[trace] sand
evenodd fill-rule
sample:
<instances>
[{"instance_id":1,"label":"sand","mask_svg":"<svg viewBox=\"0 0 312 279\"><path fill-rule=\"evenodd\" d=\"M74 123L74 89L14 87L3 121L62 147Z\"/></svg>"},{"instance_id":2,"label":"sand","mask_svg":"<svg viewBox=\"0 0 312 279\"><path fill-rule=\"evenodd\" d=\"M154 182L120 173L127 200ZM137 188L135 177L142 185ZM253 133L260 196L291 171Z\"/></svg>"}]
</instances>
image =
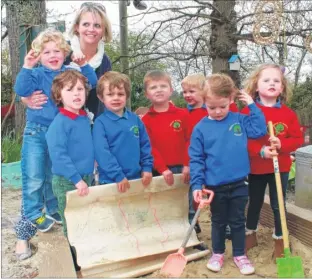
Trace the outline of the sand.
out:
<instances>
[{"instance_id":1,"label":"sand","mask_svg":"<svg viewBox=\"0 0 312 279\"><path fill-rule=\"evenodd\" d=\"M38 248L38 238L36 235L31 241L34 254L31 258L20 262L16 260L14 253L15 245L14 223L18 220L20 211L21 191L17 190L2 189L2 231L2 240L1 249L2 259L1 263L2 267L2 278L12 277L25 278L35 278L38 274L38 267L40 263L39 253L35 253ZM272 231L271 229L260 226L258 234L258 241L259 245L248 252L250 259L254 264L257 272L251 277L260 277L264 278L277 277L277 269L275 264L272 259L273 248ZM226 241L226 258L221 272L217 273L209 271L206 267L208 257L188 263L181 277L188 278L197 277L195 278L219 277L223 278L242 277L234 264L231 254L231 241ZM306 277L312 278L312 248L309 248L293 237L290 237L293 251L292 254L302 257ZM202 228L202 232L198 237L203 241L211 248L210 229L211 225L208 210L201 212L200 223ZM62 234L61 227L56 224L53 228L54 233L58 234ZM159 270L147 276L155 278L159 276Z\"/></svg>"}]
</instances>

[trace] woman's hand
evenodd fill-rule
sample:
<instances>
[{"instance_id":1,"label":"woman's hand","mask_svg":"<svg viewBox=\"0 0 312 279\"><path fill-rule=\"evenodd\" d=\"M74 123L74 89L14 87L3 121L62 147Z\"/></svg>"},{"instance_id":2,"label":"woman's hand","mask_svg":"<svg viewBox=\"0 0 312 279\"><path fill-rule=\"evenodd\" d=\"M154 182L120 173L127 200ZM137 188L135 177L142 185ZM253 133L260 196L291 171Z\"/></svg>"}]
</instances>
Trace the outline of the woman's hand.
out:
<instances>
[{"instance_id":1,"label":"woman's hand","mask_svg":"<svg viewBox=\"0 0 312 279\"><path fill-rule=\"evenodd\" d=\"M88 185L87 184L84 180L80 180L76 185L75 183L75 187L76 187L78 191L78 195L80 196L84 196L88 195L89 191Z\"/></svg>"},{"instance_id":2,"label":"woman's hand","mask_svg":"<svg viewBox=\"0 0 312 279\"><path fill-rule=\"evenodd\" d=\"M182 179L184 183L188 184L190 179L190 168L188 166L184 166L182 172Z\"/></svg>"},{"instance_id":3,"label":"woman's hand","mask_svg":"<svg viewBox=\"0 0 312 279\"><path fill-rule=\"evenodd\" d=\"M31 96L27 97L21 97L21 101L29 108L34 109L42 109L44 104L47 103L48 97L44 94L43 94L41 90L37 90L39 91L34 91Z\"/></svg>"},{"instance_id":4,"label":"woman's hand","mask_svg":"<svg viewBox=\"0 0 312 279\"><path fill-rule=\"evenodd\" d=\"M144 187L146 187L151 183L152 179L152 173L150 172L142 172L142 183Z\"/></svg>"},{"instance_id":5,"label":"woman's hand","mask_svg":"<svg viewBox=\"0 0 312 279\"><path fill-rule=\"evenodd\" d=\"M271 144L271 145L273 148L280 149L281 147L281 142L279 138L274 136L272 136L268 139Z\"/></svg>"}]
</instances>

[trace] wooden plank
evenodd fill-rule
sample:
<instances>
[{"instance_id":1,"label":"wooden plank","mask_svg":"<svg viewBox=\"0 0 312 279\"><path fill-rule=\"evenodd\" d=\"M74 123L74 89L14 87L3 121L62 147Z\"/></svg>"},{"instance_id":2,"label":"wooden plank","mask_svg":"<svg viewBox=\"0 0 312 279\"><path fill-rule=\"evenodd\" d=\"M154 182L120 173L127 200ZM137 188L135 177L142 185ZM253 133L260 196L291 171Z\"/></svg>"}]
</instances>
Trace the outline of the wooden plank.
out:
<instances>
[{"instance_id":1,"label":"wooden plank","mask_svg":"<svg viewBox=\"0 0 312 279\"><path fill-rule=\"evenodd\" d=\"M49 232L45 233L39 233L39 244L38 251L40 260L39 269L39 278L77 278L77 275L74 266L70 250L69 244L66 238L62 235L56 235L55 232Z\"/></svg>"},{"instance_id":2,"label":"wooden plank","mask_svg":"<svg viewBox=\"0 0 312 279\"><path fill-rule=\"evenodd\" d=\"M160 269L165 261L166 257L171 253L166 252L161 254L153 255L136 259L121 261L115 263L99 265L96 267L86 269L81 271L82 276L86 278L132 278L148 274ZM207 256L210 252L209 250L201 251L191 248L187 248L184 253L188 261L188 262L194 260ZM171 252L176 253L177 251Z\"/></svg>"},{"instance_id":3,"label":"wooden plank","mask_svg":"<svg viewBox=\"0 0 312 279\"><path fill-rule=\"evenodd\" d=\"M311 247L312 247L312 211L305 209L301 208L297 206L286 202L286 208L287 212L286 216L289 234L295 237L303 243ZM269 196L265 194L265 200L261 212L260 219L260 223L265 226L273 228L274 226L274 219L272 210L270 204Z\"/></svg>"}]
</instances>

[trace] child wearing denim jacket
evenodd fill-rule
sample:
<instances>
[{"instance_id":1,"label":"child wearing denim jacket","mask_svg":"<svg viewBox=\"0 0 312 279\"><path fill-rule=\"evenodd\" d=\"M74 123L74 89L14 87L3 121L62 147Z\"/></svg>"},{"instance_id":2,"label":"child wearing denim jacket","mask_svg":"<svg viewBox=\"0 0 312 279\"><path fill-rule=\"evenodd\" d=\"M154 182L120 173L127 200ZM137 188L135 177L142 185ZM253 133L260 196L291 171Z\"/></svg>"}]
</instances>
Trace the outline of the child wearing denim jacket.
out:
<instances>
[{"instance_id":1,"label":"child wearing denim jacket","mask_svg":"<svg viewBox=\"0 0 312 279\"><path fill-rule=\"evenodd\" d=\"M45 135L52 121L58 112L56 105L51 101L51 89L53 79L59 74L69 69L63 65L66 55L70 52L70 48L62 34L58 31L47 29L39 34L32 44L32 48L25 57L23 67L17 76L14 88L17 95L24 97L30 96L36 90L42 90L48 97L48 101L41 110L34 110L27 107L26 116L26 125L24 131L21 159L22 173L22 218L15 227L18 239L16 250L16 256L20 261L31 256L31 252L28 241L35 233L37 229L42 232L50 230L55 223L61 223L61 218L57 212L58 208L57 201L52 191L52 184L51 162L49 157ZM87 77L92 86L96 85L97 78L92 67L85 63L83 59L74 59L81 67L81 72ZM39 66L35 67L38 62L40 62ZM45 214L41 211L45 208ZM28 225L29 220L32 225Z\"/></svg>"},{"instance_id":2,"label":"child wearing denim jacket","mask_svg":"<svg viewBox=\"0 0 312 279\"><path fill-rule=\"evenodd\" d=\"M248 188L245 179L250 170L247 146L247 137L256 138L263 136L266 132L266 128L264 116L254 103L251 97L245 93L239 93L239 99L247 104L251 111L250 116L230 112L229 108L237 90L233 81L230 77L224 74L214 74L207 78L206 90L204 92L204 98L209 116L202 119L194 128L189 149L191 185L195 202L199 202L202 198L202 186L215 192L214 198L210 206L212 225L211 235L213 254L207 264L207 268L215 272L220 271L223 265L225 248L225 228L228 223L231 229L234 262L240 270L241 273L245 275L254 273L254 268L245 254L245 209L248 198Z\"/></svg>"}]
</instances>

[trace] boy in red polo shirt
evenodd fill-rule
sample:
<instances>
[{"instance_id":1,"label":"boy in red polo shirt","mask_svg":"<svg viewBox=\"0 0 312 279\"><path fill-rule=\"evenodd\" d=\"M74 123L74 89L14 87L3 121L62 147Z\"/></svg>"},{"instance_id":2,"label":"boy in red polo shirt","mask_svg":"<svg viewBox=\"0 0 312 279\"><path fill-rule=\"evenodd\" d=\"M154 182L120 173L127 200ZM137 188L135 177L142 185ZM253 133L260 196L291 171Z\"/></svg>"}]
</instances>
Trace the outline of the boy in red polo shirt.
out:
<instances>
[{"instance_id":1,"label":"boy in red polo shirt","mask_svg":"<svg viewBox=\"0 0 312 279\"><path fill-rule=\"evenodd\" d=\"M173 91L170 75L162 71L155 70L147 73L143 79L145 93L146 97L151 101L152 105L147 113L143 116L142 120L145 125L151 142L152 150L152 154L154 158L153 175L162 175L168 185L172 185L174 182L173 174L182 173L184 182L189 184L189 159L188 155L189 137L189 132L188 113L183 109L176 107L169 101ZM195 214L192 203L192 192L189 196L189 220L191 221ZM194 248L206 251L207 248L200 245Z\"/></svg>"}]
</instances>

